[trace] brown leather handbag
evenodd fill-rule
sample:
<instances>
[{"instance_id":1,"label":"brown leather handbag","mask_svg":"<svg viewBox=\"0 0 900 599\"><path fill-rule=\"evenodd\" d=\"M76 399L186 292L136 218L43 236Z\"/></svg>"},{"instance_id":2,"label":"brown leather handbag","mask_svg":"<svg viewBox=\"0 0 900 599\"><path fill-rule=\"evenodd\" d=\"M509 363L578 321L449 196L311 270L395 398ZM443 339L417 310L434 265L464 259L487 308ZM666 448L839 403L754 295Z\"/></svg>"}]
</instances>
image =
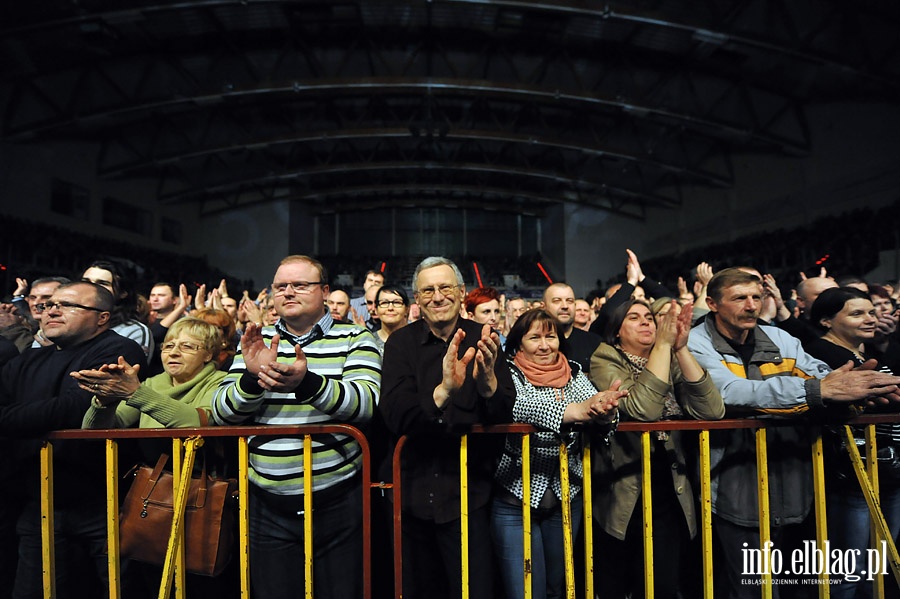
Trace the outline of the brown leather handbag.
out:
<instances>
[{"instance_id":1,"label":"brown leather handbag","mask_svg":"<svg viewBox=\"0 0 900 599\"><path fill-rule=\"evenodd\" d=\"M237 493L237 480L208 476L204 455L200 477L193 476L190 483L185 512L184 544L186 570L191 573L207 576L215 576L221 573L228 563L233 549L233 524ZM174 510L173 475L164 468L170 456L162 453L154 468L139 463L129 472L135 478L120 508L120 556L162 566L166 557Z\"/></svg>"}]
</instances>

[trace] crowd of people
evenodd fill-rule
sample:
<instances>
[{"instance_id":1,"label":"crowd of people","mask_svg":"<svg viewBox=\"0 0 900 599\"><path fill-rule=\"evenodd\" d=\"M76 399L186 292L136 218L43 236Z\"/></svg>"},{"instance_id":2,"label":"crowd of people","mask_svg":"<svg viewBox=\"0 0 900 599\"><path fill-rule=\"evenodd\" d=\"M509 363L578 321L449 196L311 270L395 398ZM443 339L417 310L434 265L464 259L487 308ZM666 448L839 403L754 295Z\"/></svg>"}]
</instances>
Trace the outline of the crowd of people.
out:
<instances>
[{"instance_id":1,"label":"crowd of people","mask_svg":"<svg viewBox=\"0 0 900 599\"><path fill-rule=\"evenodd\" d=\"M869 547L867 502L852 474L841 424L862 412L893 410L900 405L897 288L821 272L788 290L752 266L694 267L694 281L677 280L674 291L647 276L636 254L628 250L622 283L582 299L563 281L549 284L538 301L507 295L489 286L467 290L461 269L448 258L431 257L419 262L409 284L387 281L378 268L366 273L361 297L332 286L327 268L313 256L284 257L264 291L233 294L224 278L215 288L160 281L141 293L116 261L90 260L74 280L52 274L18 284L0 310L0 439L6 450L0 473L7 492L0 501L0 586L17 599L42 596L40 505L37 453L42 435L57 429L349 423L365 431L382 480L390 481L390 448L407 434L402 463L402 584L404 597L461 597L460 433L477 424L526 423L537 427L530 444L530 481L524 485L521 435L473 435L468 446L469 597L524 597L522 514L531 511L533 597L564 597L572 558L564 537L593 528L594 576L599 597L627 598L644 595L641 494L652 489L655 597L692 597L697 557L696 443L679 430L652 433L649 488L642 479L640 434L617 431L619 421L716 420L724 417L792 419L797 424L768 430L771 538L785 552L814 537L811 443L820 430L826 439L827 519L832 546L863 552ZM304 587L304 478L312 477L315 597L362 597L362 448L354 438L340 433L314 435L312 463L303 463L303 439L274 431L249 441L249 541L252 595L259 599L295 597ZM98 594L107 584L105 465L100 446L91 442L54 441L57 597L82 596L91 572ZM760 547L755 438L751 430L717 429L711 435L712 492L718 597L759 597L759 572L746 572L745 549ZM892 535L900 533L900 424L877 425L882 504ZM376 500L373 515L376 597L391 593L390 502ZM125 563L121 582L129 597L155 595L149 576L157 570ZM832 596L863 597L871 583L835 577ZM216 581L190 579L199 595L236 593ZM141 461L153 463L166 448L146 439L136 448ZM584 477L592 477L593 522L582 522ZM782 597L801 596L809 588L775 587ZM592 469L584 470L581 451L590 440ZM559 471L562 448L568 456L568 485Z\"/></svg>"}]
</instances>

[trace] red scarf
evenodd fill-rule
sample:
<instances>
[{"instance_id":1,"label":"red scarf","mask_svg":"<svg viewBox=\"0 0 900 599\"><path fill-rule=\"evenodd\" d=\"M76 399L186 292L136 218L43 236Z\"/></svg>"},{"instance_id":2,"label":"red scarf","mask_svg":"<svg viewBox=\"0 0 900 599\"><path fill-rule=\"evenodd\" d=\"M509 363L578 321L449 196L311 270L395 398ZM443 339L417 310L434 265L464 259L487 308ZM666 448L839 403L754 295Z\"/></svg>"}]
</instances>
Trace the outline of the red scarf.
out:
<instances>
[{"instance_id":1,"label":"red scarf","mask_svg":"<svg viewBox=\"0 0 900 599\"><path fill-rule=\"evenodd\" d=\"M520 351L515 354L514 362L530 383L536 386L541 387L562 388L566 386L571 379L572 373L568 360L564 358L561 354L557 354L557 358L554 364L546 365L538 364L525 357L524 352Z\"/></svg>"}]
</instances>

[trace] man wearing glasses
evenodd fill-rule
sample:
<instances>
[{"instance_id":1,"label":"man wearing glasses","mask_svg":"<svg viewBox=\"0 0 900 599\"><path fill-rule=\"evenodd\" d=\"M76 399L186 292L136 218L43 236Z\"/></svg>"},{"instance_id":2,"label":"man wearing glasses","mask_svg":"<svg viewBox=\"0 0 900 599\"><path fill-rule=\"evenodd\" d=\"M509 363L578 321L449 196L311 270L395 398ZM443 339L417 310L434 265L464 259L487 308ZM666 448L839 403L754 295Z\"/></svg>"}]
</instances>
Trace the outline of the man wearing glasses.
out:
<instances>
[{"instance_id":1,"label":"man wearing glasses","mask_svg":"<svg viewBox=\"0 0 900 599\"><path fill-rule=\"evenodd\" d=\"M334 321L324 302L330 291L325 267L311 257L295 255L283 259L272 282L273 304L280 319L272 326L248 325L231 368L213 400L213 416L218 424L292 425L369 422L378 399L382 361L372 334L354 324ZM314 593L317 598L354 599L362 596L362 573L361 448L353 438L342 434L320 434L313 436L313 459L309 469L303 461L302 436L254 437L250 440L250 564L254 598L296 598L305 588L303 476L312 475Z\"/></svg>"},{"instance_id":2,"label":"man wearing glasses","mask_svg":"<svg viewBox=\"0 0 900 599\"><path fill-rule=\"evenodd\" d=\"M41 530L38 452L43 434L58 429L77 429L92 400L91 392L82 390L69 373L116 363L120 356L132 364L146 365L144 353L138 344L110 330L109 321L114 299L107 289L88 281L60 285L49 299L38 303L42 332L54 345L30 349L7 363L0 371L0 437L15 438L4 451L6 465L0 483L5 490L0 513L10 516L14 501L21 501L17 513L16 532L19 536L19 557L13 596L40 596L42 592ZM102 445L90 441L53 441L54 471L54 512L57 584L61 593L81 591L90 594L96 591L81 574L73 571L69 551L78 546L89 557L102 584L107 585L105 486L105 462ZM8 538L10 519L0 523L0 538ZM4 561L0 568L7 568L11 565ZM22 497L10 497L19 491Z\"/></svg>"},{"instance_id":3,"label":"man wearing glasses","mask_svg":"<svg viewBox=\"0 0 900 599\"><path fill-rule=\"evenodd\" d=\"M386 424L393 436L411 435L403 450L402 489L402 518L403 597L416 598L461 597L460 458L460 434L471 425L511 421L515 390L506 362L501 356L499 338L488 326L460 318L460 305L466 293L462 275L454 263L443 257L430 257L418 265L413 276L413 288L423 318L389 335L385 347L381 410ZM496 597L492 590L492 557L488 510L494 464L503 436L474 435L469 440L469 595L472 599Z\"/></svg>"}]
</instances>

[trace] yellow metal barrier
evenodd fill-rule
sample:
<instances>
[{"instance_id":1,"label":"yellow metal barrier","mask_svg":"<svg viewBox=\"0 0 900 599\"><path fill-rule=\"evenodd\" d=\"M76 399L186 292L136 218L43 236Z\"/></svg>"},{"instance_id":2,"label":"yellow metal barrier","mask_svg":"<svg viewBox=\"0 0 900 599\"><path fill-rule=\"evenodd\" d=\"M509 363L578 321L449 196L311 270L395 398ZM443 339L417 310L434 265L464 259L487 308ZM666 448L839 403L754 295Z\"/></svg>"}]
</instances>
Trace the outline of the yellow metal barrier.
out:
<instances>
[{"instance_id":1,"label":"yellow metal barrier","mask_svg":"<svg viewBox=\"0 0 900 599\"><path fill-rule=\"evenodd\" d=\"M877 532L877 538L883 541L889 551L889 564L897 581L900 581L900 557L881 510L878 497L863 465L862 460L855 442L852 430L848 425L844 427L846 443L854 470L861 487L869 509L871 521ZM877 453L870 450L868 453L870 466L873 471L877 469L877 459L873 459ZM874 435L867 435L867 446L869 441L874 442Z\"/></svg>"},{"instance_id":2,"label":"yellow metal barrier","mask_svg":"<svg viewBox=\"0 0 900 599\"><path fill-rule=\"evenodd\" d=\"M651 466L650 431L642 431L641 436L642 470L642 501L644 564L644 578L645 596L649 599L654 599L653 552L653 544L652 507Z\"/></svg>"},{"instance_id":3,"label":"yellow metal barrier","mask_svg":"<svg viewBox=\"0 0 900 599\"><path fill-rule=\"evenodd\" d=\"M573 545L572 533L571 494L569 476L569 469L568 448L565 442L561 442L559 449L559 456L561 487L562 495L561 501L564 551L566 592L568 599L574 599L575 595Z\"/></svg>"},{"instance_id":4,"label":"yellow metal barrier","mask_svg":"<svg viewBox=\"0 0 900 599\"><path fill-rule=\"evenodd\" d=\"M756 432L756 447L758 503L760 542L761 546L763 563L767 565L771 563L770 554L771 542L769 504L768 466L768 456L766 428L758 428ZM762 595L763 599L772 599L772 574L769 567L763 567L763 578Z\"/></svg>"},{"instance_id":5,"label":"yellow metal barrier","mask_svg":"<svg viewBox=\"0 0 900 599\"><path fill-rule=\"evenodd\" d=\"M523 506L528 506L529 509L523 509L523 567L524 589L524 599L532 599L532 542L531 519L531 487L530 482L531 478L530 457L530 435L524 434L521 439L522 451L523 502Z\"/></svg>"},{"instance_id":6,"label":"yellow metal barrier","mask_svg":"<svg viewBox=\"0 0 900 599\"><path fill-rule=\"evenodd\" d=\"M170 535L164 563L158 599L167 599L170 595L173 581L175 577L176 561L179 574L177 584L183 596L184 582L184 557L183 552L185 511L195 457L196 448L202 445L203 441L197 437L191 437L184 442L185 447L184 460L176 459L173 468L173 484L177 489L173 505L173 516ZM180 446L176 454L180 456Z\"/></svg>"},{"instance_id":7,"label":"yellow metal barrier","mask_svg":"<svg viewBox=\"0 0 900 599\"><path fill-rule=\"evenodd\" d=\"M170 437L180 446L181 439L199 436L238 436L239 524L238 553L242 599L250 599L249 567L248 435L304 434L304 460L311 459L311 435L322 432L341 432L353 435L363 448L365 485L363 494L364 512L364 586L366 599L371 597L370 540L368 534L370 471L368 448L360 431L344 425L306 427L216 427L201 429L162 430L60 431L50 435L40 452L43 580L45 598L56 597L53 513L53 438L106 439L109 560L108 569L110 598L117 599L121 596L118 539L118 450L115 438ZM769 528L766 427L796 425L783 421L753 420L712 422L692 421L669 421L662 423L623 422L619 427L620 433L641 433L643 485L642 511L645 523L644 556L648 566L644 582L648 598L653 595L652 499L650 491L650 430L699 430L700 485L700 530L703 576L703 597L713 598L712 525L710 471L710 429L755 429L757 444L758 483L760 510L760 556L768 563L770 533ZM880 509L875 454L874 422L893 422L897 416L869 416L855 421L867 425L867 473L848 426L845 430L852 464L869 509L876 541L887 547L889 565L896 580L900 580L900 558ZM822 551L827 537L822 439L820 435L811 446L818 547ZM583 480L585 547L585 590L589 598L595 596L593 585L592 487L590 475ZM530 447L528 435L536 430L526 425L505 425L493 427L473 427L470 433L522 433L525 506L530 504ZM173 551L165 566L160 588L161 598L172 587L165 581L175 579L175 593L183 593L183 567L175 557L174 549L183 537L183 517L175 517L173 521ZM304 522L306 541L306 597L313 598L312 523L313 497L310 477L304 479ZM530 509L523 509L523 532L526 540L523 568L526 596L531 595L531 526ZM467 522L468 510L468 436L462 436L460 446L462 519ZM568 598L575 595L571 535L572 516L564 513L566 533L566 591ZM187 491L194 452L189 448L183 462L175 453L175 479L180 494ZM561 446L560 454L564 493L568 500L567 448ZM764 569L762 591L764 597L771 597L773 577ZM586 438L583 457L584 473L590 473L590 448ZM400 597L402 564L396 564L397 596ZM463 587L467 593L468 563L463 560ZM819 597L829 597L829 585L819 584ZM877 598L883 595L879 577L875 577ZM468 544L468 530L465 524L462 530L463 543ZM816 573L821 584L828 578L828 572ZM402 511L399 496L395 496L395 510ZM399 517L394 529L400 533ZM395 479L395 492L402 481ZM399 535L395 550L399 552ZM395 455L399 469L399 455Z\"/></svg>"},{"instance_id":8,"label":"yellow metal barrier","mask_svg":"<svg viewBox=\"0 0 900 599\"><path fill-rule=\"evenodd\" d=\"M460 516L461 536L461 577L462 599L468 599L469 595L469 566L468 562L469 550L469 513L468 490L468 435L462 435L460 442L460 485L461 491L460 502L461 518Z\"/></svg>"},{"instance_id":9,"label":"yellow metal barrier","mask_svg":"<svg viewBox=\"0 0 900 599\"><path fill-rule=\"evenodd\" d=\"M303 480L304 496L304 541L305 571L305 591L307 599L312 599L313 595L313 548L312 515L313 508L312 501L313 497L312 482L312 476L304 476ZM312 440L310 435L305 435L303 447L303 464L307 465L312 463Z\"/></svg>"},{"instance_id":10,"label":"yellow metal barrier","mask_svg":"<svg viewBox=\"0 0 900 599\"><path fill-rule=\"evenodd\" d=\"M121 599L119 543L116 541L119 539L118 472L116 466L118 462L118 443L112 439L106 439L106 461L107 495L106 499L108 520L107 537L107 544L109 556L108 564L109 590L109 599Z\"/></svg>"},{"instance_id":11,"label":"yellow metal barrier","mask_svg":"<svg viewBox=\"0 0 900 599\"><path fill-rule=\"evenodd\" d=\"M589 436L584 436L582 464L582 470L585 475L583 479L583 496L584 518L582 528L584 532L585 572L584 586L585 590L585 597L595 598L594 586L593 547L593 511L592 502L593 498L591 468L591 448Z\"/></svg>"},{"instance_id":12,"label":"yellow metal barrier","mask_svg":"<svg viewBox=\"0 0 900 599\"><path fill-rule=\"evenodd\" d=\"M711 526L712 522L712 511L710 463L710 430L701 430L699 436L700 489L700 528L702 555L703 587L703 596L707 599L712 599L714 590L713 579L712 540Z\"/></svg>"},{"instance_id":13,"label":"yellow metal barrier","mask_svg":"<svg viewBox=\"0 0 900 599\"><path fill-rule=\"evenodd\" d=\"M55 599L56 595L55 556L53 491L53 449L51 444L45 442L42 446L40 454L40 466L41 470L40 485L41 498L40 502L41 510L41 525L43 576L43 586L46 599Z\"/></svg>"},{"instance_id":14,"label":"yellow metal barrier","mask_svg":"<svg viewBox=\"0 0 900 599\"><path fill-rule=\"evenodd\" d=\"M121 598L118 520L118 455L116 438L171 438L173 443L173 477L176 488L175 505L183 509L174 515L169 545L158 597L169 597L174 581L176 596L184 597L184 578L183 551L179 559L177 548L184 543L184 512L196 448L203 443L202 437L238 437L238 535L236 552L240 571L240 591L242 599L250 598L249 561L249 454L247 437L252 436L304 435L304 463L310 463L312 456L311 435L323 433L342 433L351 436L359 443L363 457L362 471L364 482L361 500L363 511L363 561L364 599L371 599L371 540L369 536L371 512L370 484L371 476L370 451L362 431L347 425L334 425L218 427L179 429L64 430L51 433L40 451L41 483L41 528L44 598L51 599L56 597L53 512L53 439L104 439L106 443L107 476L108 564L110 599ZM313 598L312 510L313 506L312 477L304 477L304 526L306 562L306 597ZM182 461L179 453L184 438L188 448Z\"/></svg>"},{"instance_id":15,"label":"yellow metal barrier","mask_svg":"<svg viewBox=\"0 0 900 599\"><path fill-rule=\"evenodd\" d=\"M247 437L243 436L238 439L238 449L239 533L238 551L241 586L241 599L250 599L249 574L249 543L245 541L249 539L249 482L247 474L249 470L249 446Z\"/></svg>"},{"instance_id":16,"label":"yellow metal barrier","mask_svg":"<svg viewBox=\"0 0 900 599\"><path fill-rule=\"evenodd\" d=\"M868 425L865 430L867 462L868 464L867 473L875 496L879 496L880 490L877 463L877 447L876 430L874 425ZM884 599L884 582L882 576L876 576L874 582L874 596L878 599ZM878 542L880 538L877 527L873 519L871 519L870 530L870 536L872 547L879 547Z\"/></svg>"},{"instance_id":17,"label":"yellow metal barrier","mask_svg":"<svg viewBox=\"0 0 900 599\"><path fill-rule=\"evenodd\" d=\"M814 485L814 507L816 519L817 548L826 556L826 547L823 540L827 539L827 527L825 485L825 479L823 441L820 433L813 442L812 453L813 479ZM828 599L830 595L829 575L824 570L819 576L820 584L818 589L820 599Z\"/></svg>"}]
</instances>

